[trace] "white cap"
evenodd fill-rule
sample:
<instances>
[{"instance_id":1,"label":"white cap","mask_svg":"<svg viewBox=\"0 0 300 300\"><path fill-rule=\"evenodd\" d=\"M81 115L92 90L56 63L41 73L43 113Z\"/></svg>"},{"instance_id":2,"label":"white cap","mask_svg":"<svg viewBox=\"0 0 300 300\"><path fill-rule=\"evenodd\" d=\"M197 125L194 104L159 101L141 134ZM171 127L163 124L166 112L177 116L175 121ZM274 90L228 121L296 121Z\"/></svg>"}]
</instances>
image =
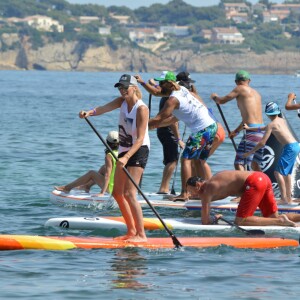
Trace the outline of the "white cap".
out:
<instances>
[{"instance_id":1,"label":"white cap","mask_svg":"<svg viewBox=\"0 0 300 300\"><path fill-rule=\"evenodd\" d=\"M119 143L119 133L116 131L110 131L107 136L106 140L111 143Z\"/></svg>"},{"instance_id":2,"label":"white cap","mask_svg":"<svg viewBox=\"0 0 300 300\"><path fill-rule=\"evenodd\" d=\"M153 79L156 81L165 80L166 74L169 72L167 71L163 71L160 75L160 76Z\"/></svg>"}]
</instances>

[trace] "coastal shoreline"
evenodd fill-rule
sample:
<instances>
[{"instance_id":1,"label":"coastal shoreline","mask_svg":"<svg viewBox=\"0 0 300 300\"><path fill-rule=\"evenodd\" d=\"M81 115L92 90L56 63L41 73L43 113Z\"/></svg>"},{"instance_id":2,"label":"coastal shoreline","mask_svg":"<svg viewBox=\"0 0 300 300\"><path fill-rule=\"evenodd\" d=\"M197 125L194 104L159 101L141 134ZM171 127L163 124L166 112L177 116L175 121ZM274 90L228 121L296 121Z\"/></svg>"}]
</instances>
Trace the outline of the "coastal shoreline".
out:
<instances>
[{"instance_id":1,"label":"coastal shoreline","mask_svg":"<svg viewBox=\"0 0 300 300\"><path fill-rule=\"evenodd\" d=\"M155 72L163 70L185 70L196 73L233 73L240 69L247 69L249 72L257 74L286 74L294 75L296 71L300 69L300 52L274 51L269 51L263 54L257 54L251 51L245 50L240 50L236 53L219 52L203 53L199 52L195 53L189 50L170 51L160 52L159 54L141 51L140 49L126 48L121 48L117 50L112 50L107 46L96 48L88 48L85 53L76 53L75 49L76 43L61 43L49 45L35 50L29 48L25 49L11 50L0 53L0 70L34 70L69 71L108 71L121 72L125 71L130 72Z\"/></svg>"}]
</instances>

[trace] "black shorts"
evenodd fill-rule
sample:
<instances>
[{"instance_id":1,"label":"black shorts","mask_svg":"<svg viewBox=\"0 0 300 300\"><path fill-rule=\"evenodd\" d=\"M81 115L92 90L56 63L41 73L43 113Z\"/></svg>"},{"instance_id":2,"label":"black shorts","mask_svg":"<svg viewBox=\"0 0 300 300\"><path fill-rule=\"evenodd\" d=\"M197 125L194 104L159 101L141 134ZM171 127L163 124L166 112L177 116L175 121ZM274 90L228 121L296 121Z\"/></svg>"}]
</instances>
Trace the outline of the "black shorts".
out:
<instances>
[{"instance_id":1,"label":"black shorts","mask_svg":"<svg viewBox=\"0 0 300 300\"><path fill-rule=\"evenodd\" d=\"M178 146L177 142L174 139L173 135L164 133L165 134L157 134L158 138L161 143L163 147L163 164L166 165L169 163L173 162L178 160L179 157Z\"/></svg>"},{"instance_id":2,"label":"black shorts","mask_svg":"<svg viewBox=\"0 0 300 300\"><path fill-rule=\"evenodd\" d=\"M149 154L149 150L148 146L144 145L145 146L141 146L137 151L128 161L125 167L127 168L128 166L133 167L140 167L144 169L145 169L147 162ZM119 154L118 157L119 158L123 157L127 152L123 152Z\"/></svg>"}]
</instances>

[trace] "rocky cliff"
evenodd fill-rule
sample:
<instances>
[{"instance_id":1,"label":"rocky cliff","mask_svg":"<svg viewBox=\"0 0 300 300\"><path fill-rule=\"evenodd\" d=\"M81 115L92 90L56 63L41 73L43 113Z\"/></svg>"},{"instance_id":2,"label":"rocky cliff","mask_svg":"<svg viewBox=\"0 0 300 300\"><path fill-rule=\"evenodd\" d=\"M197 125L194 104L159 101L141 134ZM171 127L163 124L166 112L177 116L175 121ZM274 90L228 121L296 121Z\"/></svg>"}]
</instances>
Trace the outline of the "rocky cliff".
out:
<instances>
[{"instance_id":1,"label":"rocky cliff","mask_svg":"<svg viewBox=\"0 0 300 300\"><path fill-rule=\"evenodd\" d=\"M83 71L116 71L147 72L166 70L172 70L176 71L185 69L191 72L224 73L234 73L239 69L246 69L253 73L286 74L293 74L296 70L300 69L300 52L270 52L260 55L248 51L232 54L219 52L213 53L198 53L196 54L191 51L169 51L157 54L142 51L138 49L128 48L121 48L115 51L107 46L98 48L84 47L78 43L66 42L57 44L49 44L37 50L34 50L25 44L18 50L11 50L0 53L0 69L20 69L57 70L72 71L70 70Z\"/></svg>"}]
</instances>

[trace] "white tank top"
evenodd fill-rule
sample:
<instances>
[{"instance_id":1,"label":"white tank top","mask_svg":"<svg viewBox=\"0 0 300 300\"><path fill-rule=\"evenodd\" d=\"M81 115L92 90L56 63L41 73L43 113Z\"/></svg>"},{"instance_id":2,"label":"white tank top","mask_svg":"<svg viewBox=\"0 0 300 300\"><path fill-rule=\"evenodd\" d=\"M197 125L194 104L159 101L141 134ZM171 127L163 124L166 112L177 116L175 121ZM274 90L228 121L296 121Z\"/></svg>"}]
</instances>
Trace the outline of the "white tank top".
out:
<instances>
[{"instance_id":1,"label":"white tank top","mask_svg":"<svg viewBox=\"0 0 300 300\"><path fill-rule=\"evenodd\" d=\"M128 152L137 138L137 130L136 121L137 109L141 106L146 104L142 100L138 100L130 112L128 112L128 106L126 101L124 100L122 104L120 109L119 122L119 138L120 144L119 149L119 153ZM150 141L148 131L148 126L147 126L142 146L143 145L147 145L150 151Z\"/></svg>"},{"instance_id":2,"label":"white tank top","mask_svg":"<svg viewBox=\"0 0 300 300\"><path fill-rule=\"evenodd\" d=\"M190 129L192 133L195 133L206 128L216 122L214 120L211 116L209 112L206 106L205 106L196 98L184 87L181 87L181 89L177 91L173 91L169 97L175 97L179 102L179 108L173 111L173 115L179 120L183 121Z\"/></svg>"}]
</instances>

